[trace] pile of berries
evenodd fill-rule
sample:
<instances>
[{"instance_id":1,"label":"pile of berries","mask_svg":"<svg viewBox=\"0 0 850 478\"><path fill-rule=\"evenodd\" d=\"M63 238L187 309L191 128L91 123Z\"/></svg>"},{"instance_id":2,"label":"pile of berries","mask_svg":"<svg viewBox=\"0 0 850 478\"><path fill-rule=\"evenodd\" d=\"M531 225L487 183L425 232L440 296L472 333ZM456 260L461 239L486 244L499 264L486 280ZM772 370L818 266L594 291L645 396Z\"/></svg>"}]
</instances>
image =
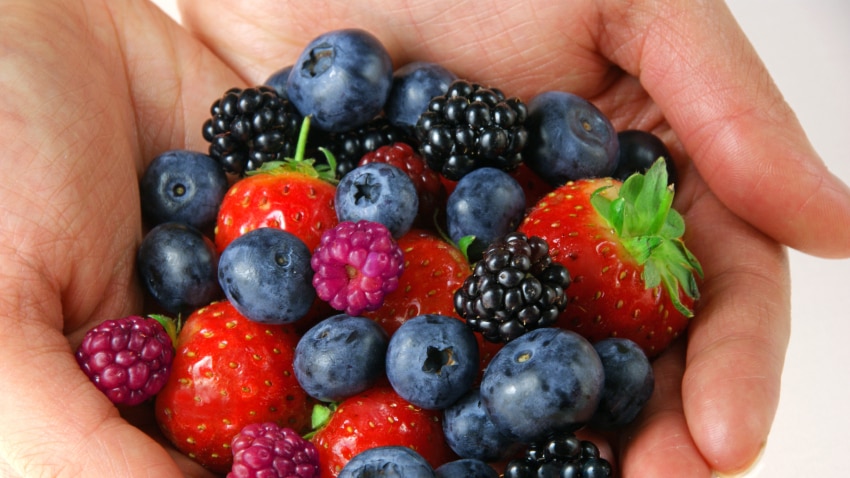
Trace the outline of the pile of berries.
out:
<instances>
[{"instance_id":1,"label":"pile of berries","mask_svg":"<svg viewBox=\"0 0 850 478\"><path fill-rule=\"evenodd\" d=\"M609 477L613 470L594 444L575 437L583 426L614 431L632 422L651 395L654 383L650 361L686 328L699 295L700 264L683 244L684 220L671 206L675 173L669 153L657 137L642 131L615 132L609 120L588 101L566 92L544 92L526 103L491 86L474 83L432 63L415 62L394 71L387 51L371 33L349 28L320 35L289 66L271 75L266 85L228 90L214 102L202 129L208 152L170 150L153 159L140 183L143 219L149 228L136 255L141 282L158 315L111 320L89 331L76 355L82 369L115 404L134 405L153 399L157 423L173 446L212 471L230 476L363 476L386 472L409 477L471 476L516 478L530 476Z\"/></svg>"}]
</instances>

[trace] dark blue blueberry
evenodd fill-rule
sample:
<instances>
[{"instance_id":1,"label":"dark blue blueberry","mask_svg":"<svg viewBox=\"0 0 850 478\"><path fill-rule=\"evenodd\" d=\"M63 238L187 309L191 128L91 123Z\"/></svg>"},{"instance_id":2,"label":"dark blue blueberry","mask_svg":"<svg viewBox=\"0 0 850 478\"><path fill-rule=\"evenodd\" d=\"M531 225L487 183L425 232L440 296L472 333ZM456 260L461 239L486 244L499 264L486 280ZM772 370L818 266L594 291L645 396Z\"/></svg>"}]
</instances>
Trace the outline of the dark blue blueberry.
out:
<instances>
[{"instance_id":1,"label":"dark blue blueberry","mask_svg":"<svg viewBox=\"0 0 850 478\"><path fill-rule=\"evenodd\" d=\"M457 79L456 75L439 64L428 62L411 62L394 71L392 86L384 108L385 115L389 122L395 126L409 132L413 132L420 115L428 109L428 104L433 97L445 94L450 84Z\"/></svg>"},{"instance_id":2,"label":"dark blue blueberry","mask_svg":"<svg viewBox=\"0 0 850 478\"><path fill-rule=\"evenodd\" d=\"M272 73L266 80L264 84L274 89L280 97L287 98L286 87L290 73L293 69L293 65L288 65Z\"/></svg>"},{"instance_id":3,"label":"dark blue blueberry","mask_svg":"<svg viewBox=\"0 0 850 478\"><path fill-rule=\"evenodd\" d=\"M247 318L258 322L278 324L295 322L308 312L316 296L312 283L313 270L310 265L311 252L301 239L291 233L275 228L259 228L238 237L225 248L220 257L218 271L219 282L227 297L238 311Z\"/></svg>"},{"instance_id":4,"label":"dark blue blueberry","mask_svg":"<svg viewBox=\"0 0 850 478\"><path fill-rule=\"evenodd\" d=\"M342 313L325 319L306 332L299 341L296 348L293 366L295 375L302 388L311 396L322 401L338 401L370 388L378 378L383 376L386 351L389 338L385 330L373 320L362 317L353 317Z\"/></svg>"},{"instance_id":5,"label":"dark blue blueberry","mask_svg":"<svg viewBox=\"0 0 850 478\"><path fill-rule=\"evenodd\" d=\"M352 457L339 473L338 478L436 478L433 468L422 456L410 448L403 446L383 446L369 449Z\"/></svg>"},{"instance_id":6,"label":"dark blue blueberry","mask_svg":"<svg viewBox=\"0 0 850 478\"><path fill-rule=\"evenodd\" d=\"M137 265L142 283L151 296L164 308L171 313L185 313L207 304L220 297L221 292L216 279L217 256L213 243L197 229L181 223L163 223L150 230L142 240L137 255Z\"/></svg>"},{"instance_id":7,"label":"dark blue blueberry","mask_svg":"<svg viewBox=\"0 0 850 478\"><path fill-rule=\"evenodd\" d=\"M466 458L452 461L444 464L435 469L436 478L499 478L499 474L495 469L485 462L480 460Z\"/></svg>"},{"instance_id":8,"label":"dark blue blueberry","mask_svg":"<svg viewBox=\"0 0 850 478\"><path fill-rule=\"evenodd\" d=\"M341 178L337 186L335 197L335 208L339 221L356 222L362 220L366 220L383 224L395 238L399 238L411 228L418 211L419 201L415 186L409 176L399 168L385 163L368 163L354 169Z\"/></svg>"},{"instance_id":9,"label":"dark blue blueberry","mask_svg":"<svg viewBox=\"0 0 850 478\"><path fill-rule=\"evenodd\" d=\"M597 177L607 177L612 175L617 165L618 141L616 131L608 118L590 102L574 94L558 91L550 91L539 94L528 103L528 118L525 124L528 134L528 141L522 153L528 167L553 186L559 186L570 180Z\"/></svg>"},{"instance_id":10,"label":"dark blue blueberry","mask_svg":"<svg viewBox=\"0 0 850 478\"><path fill-rule=\"evenodd\" d=\"M220 204L228 188L228 180L225 173L217 162L206 154L187 150L170 150L156 157L146 169L140 181L141 209L146 220L151 227L166 222L180 222L204 231L214 226Z\"/></svg>"},{"instance_id":11,"label":"dark blue blueberry","mask_svg":"<svg viewBox=\"0 0 850 478\"><path fill-rule=\"evenodd\" d=\"M594 426L605 429L615 429L630 424L642 409L652 394L654 387L654 375L651 363L641 348L633 341L622 338L608 338L594 344L603 366L605 375L604 386L598 408L591 421Z\"/></svg>"},{"instance_id":12,"label":"dark blue blueberry","mask_svg":"<svg viewBox=\"0 0 850 478\"><path fill-rule=\"evenodd\" d=\"M392 82L392 63L389 54L377 38L365 31L357 29L344 29L329 32L319 36L309 43L294 64L287 83L287 96L303 116L312 115L312 121L315 126L325 131L334 132L353 130L363 125L380 113L389 94Z\"/></svg>"},{"instance_id":13,"label":"dark blue blueberry","mask_svg":"<svg viewBox=\"0 0 850 478\"><path fill-rule=\"evenodd\" d=\"M486 167L474 170L461 178L448 198L446 207L447 225L450 238L457 244L465 236L476 237L468 254L471 261L478 260L482 251L494 241L515 230L524 216L526 203L525 194L520 184L510 174L498 169Z\"/></svg>"},{"instance_id":14,"label":"dark blue blueberry","mask_svg":"<svg viewBox=\"0 0 850 478\"><path fill-rule=\"evenodd\" d=\"M604 377L601 361L590 343L578 334L561 328L542 328L531 331L508 343L495 355L484 372L481 384L481 399L491 419L500 431L524 443L531 443L560 432L574 431L588 422L594 413L601 395Z\"/></svg>"},{"instance_id":15,"label":"dark blue blueberry","mask_svg":"<svg viewBox=\"0 0 850 478\"><path fill-rule=\"evenodd\" d=\"M665 158L665 163L668 175L668 184L674 184L677 179L677 172L669 150L660 138L650 132L639 130L626 130L618 133L619 152L616 171L612 174L614 178L624 181L634 173L645 173L659 157Z\"/></svg>"},{"instance_id":16,"label":"dark blue blueberry","mask_svg":"<svg viewBox=\"0 0 850 478\"><path fill-rule=\"evenodd\" d=\"M471 389L478 374L479 362L478 344L473 333L462 320L452 317L434 314L416 316L402 324L390 338L386 359L386 374L395 391L403 398L414 405L427 409L443 409L451 405Z\"/></svg>"},{"instance_id":17,"label":"dark blue blueberry","mask_svg":"<svg viewBox=\"0 0 850 478\"><path fill-rule=\"evenodd\" d=\"M516 441L500 432L487 413L480 399L480 390L475 388L444 410L443 432L447 443L458 456L465 458L471 458L489 462L500 461L506 459L516 446Z\"/></svg>"}]
</instances>

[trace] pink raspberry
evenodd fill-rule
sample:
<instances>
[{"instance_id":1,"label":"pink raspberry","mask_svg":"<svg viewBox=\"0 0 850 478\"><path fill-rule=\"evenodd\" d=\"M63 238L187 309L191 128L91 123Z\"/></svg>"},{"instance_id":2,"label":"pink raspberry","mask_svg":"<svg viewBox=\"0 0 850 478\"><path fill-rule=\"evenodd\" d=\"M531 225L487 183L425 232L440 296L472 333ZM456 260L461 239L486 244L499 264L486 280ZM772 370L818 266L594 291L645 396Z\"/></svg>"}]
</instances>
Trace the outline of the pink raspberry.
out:
<instances>
[{"instance_id":1,"label":"pink raspberry","mask_svg":"<svg viewBox=\"0 0 850 478\"><path fill-rule=\"evenodd\" d=\"M130 405L137 405L154 396L165 384L170 373L174 352L171 338L163 325L153 317L129 316L119 319L106 321L94 327L87 332L76 352L76 359L83 371L102 392L115 404Z\"/></svg>"},{"instance_id":2,"label":"pink raspberry","mask_svg":"<svg viewBox=\"0 0 850 478\"><path fill-rule=\"evenodd\" d=\"M226 478L258 478L263 477L312 478L319 476L319 457L314 444L302 438L293 429L281 427L272 422L246 425L232 440L233 466Z\"/></svg>"},{"instance_id":3,"label":"pink raspberry","mask_svg":"<svg viewBox=\"0 0 850 478\"><path fill-rule=\"evenodd\" d=\"M397 289L398 279L404 268L403 253L386 227L380 223L363 220L355 223L346 221L325 232L311 259L311 264L314 271L313 284L319 297L336 309L343 311L349 315L356 316L365 311L374 311L382 305L385 295Z\"/></svg>"}]
</instances>

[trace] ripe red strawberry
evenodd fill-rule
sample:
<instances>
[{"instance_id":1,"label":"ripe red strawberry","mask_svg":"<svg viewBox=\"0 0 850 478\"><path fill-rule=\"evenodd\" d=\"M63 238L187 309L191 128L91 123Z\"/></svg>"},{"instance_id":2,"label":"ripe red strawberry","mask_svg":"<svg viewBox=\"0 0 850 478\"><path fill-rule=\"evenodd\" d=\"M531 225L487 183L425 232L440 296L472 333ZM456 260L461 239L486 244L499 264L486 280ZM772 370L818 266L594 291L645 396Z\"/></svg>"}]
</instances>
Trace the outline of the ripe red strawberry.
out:
<instances>
[{"instance_id":1,"label":"ripe red strawberry","mask_svg":"<svg viewBox=\"0 0 850 478\"><path fill-rule=\"evenodd\" d=\"M233 240L249 231L262 227L272 227L285 230L301 238L311 251L318 245L322 233L338 223L334 205L335 187L332 183L334 166L314 167L312 159L303 159L310 119L306 117L294 158L268 163L234 184L226 194L220 206L215 232L216 249L220 252Z\"/></svg>"},{"instance_id":2,"label":"ripe red strawberry","mask_svg":"<svg viewBox=\"0 0 850 478\"><path fill-rule=\"evenodd\" d=\"M701 277L702 271L698 261L686 248L681 238L685 227L682 217L671 207L674 191L667 186L667 174L662 159L645 174L632 176L624 183L611 179L588 179L567 183L546 196L530 212L518 229L530 236L540 236L548 242L553 259L565 265L574 280L567 290L569 303L559 319L559 326L577 331L593 342L612 336L629 338L641 345L648 355L656 356L687 327L694 303L698 297L697 276Z\"/></svg>"},{"instance_id":3,"label":"ripe red strawberry","mask_svg":"<svg viewBox=\"0 0 850 478\"><path fill-rule=\"evenodd\" d=\"M385 296L383 304L379 309L361 314L376 321L391 335L406 321L416 316L424 314L438 314L455 317L462 320L455 310L453 297L454 291L461 287L464 281L471 273L470 264L458 248L431 232L413 229L397 240L404 255L404 270L399 278L398 288ZM479 344L482 369L501 346L497 344L483 340L480 334L476 334Z\"/></svg>"},{"instance_id":4,"label":"ripe red strawberry","mask_svg":"<svg viewBox=\"0 0 850 478\"><path fill-rule=\"evenodd\" d=\"M320 470L323 477L336 477L345 464L355 455L368 449L381 446L407 446L420 454L435 468L457 457L445 441L442 425L442 412L415 407L402 399L385 380L373 388L342 401L327 421L311 438L319 453Z\"/></svg>"},{"instance_id":5,"label":"ripe red strawberry","mask_svg":"<svg viewBox=\"0 0 850 478\"><path fill-rule=\"evenodd\" d=\"M313 402L297 383L292 367L298 336L291 325L271 325L254 322L245 318L226 300L197 310L188 317L178 337L177 349L170 378L156 398L156 419L165 436L181 451L212 471L225 473L232 465L231 440L245 426L251 423L274 422L302 433L308 430Z\"/></svg>"}]
</instances>

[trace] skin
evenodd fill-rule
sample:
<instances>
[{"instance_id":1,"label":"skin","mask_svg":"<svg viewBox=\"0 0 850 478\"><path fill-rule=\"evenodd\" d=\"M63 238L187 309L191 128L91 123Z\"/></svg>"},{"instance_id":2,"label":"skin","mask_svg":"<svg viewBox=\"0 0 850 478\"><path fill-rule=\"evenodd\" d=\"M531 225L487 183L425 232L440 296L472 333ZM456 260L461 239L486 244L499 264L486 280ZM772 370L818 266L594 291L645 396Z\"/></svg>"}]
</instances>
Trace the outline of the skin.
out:
<instances>
[{"instance_id":1,"label":"skin","mask_svg":"<svg viewBox=\"0 0 850 478\"><path fill-rule=\"evenodd\" d=\"M199 131L211 102L229 87L256 84L295 58L306 42L329 29L356 26L373 31L387 46L397 66L413 60L438 61L457 74L524 98L549 89L567 90L587 97L609 115L617 128L641 128L657 133L670 146L682 176L676 205L688 222L687 242L704 266L703 298L687 336L655 361L656 392L635 425L602 445L625 477L709 476L714 469L730 474L748 468L764 444L776 410L790 322L788 247L822 257L850 257L850 192L824 165L726 6L719 1L657 0L502 3L494 0L391 1L287 2L254 0L239 11L225 0L182 1L185 31L144 0L0 1L0 79L5 99L0 105L0 130L7 132L0 154L6 173L0 183L0 369L0 419L0 471L11 476L205 476L203 471L162 443L147 409L117 411L80 373L71 354L88 328L101 321L143 310L133 270L134 253L142 234L137 182L148 160L170 148L206 149Z\"/></svg>"}]
</instances>

